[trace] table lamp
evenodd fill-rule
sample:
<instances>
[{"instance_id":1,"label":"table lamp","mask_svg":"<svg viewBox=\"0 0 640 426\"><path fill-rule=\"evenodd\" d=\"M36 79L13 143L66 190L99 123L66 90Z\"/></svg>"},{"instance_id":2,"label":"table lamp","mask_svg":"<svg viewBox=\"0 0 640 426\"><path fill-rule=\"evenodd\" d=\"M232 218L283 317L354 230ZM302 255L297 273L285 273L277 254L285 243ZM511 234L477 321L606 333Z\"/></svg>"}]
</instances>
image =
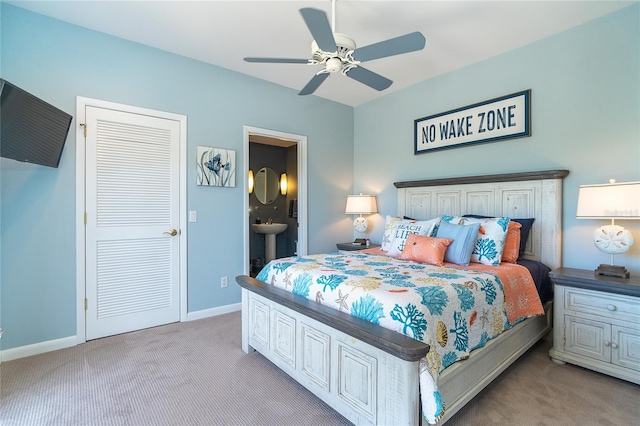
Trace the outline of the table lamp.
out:
<instances>
[{"instance_id":1,"label":"table lamp","mask_svg":"<svg viewBox=\"0 0 640 426\"><path fill-rule=\"evenodd\" d=\"M358 232L365 232L368 227L367 219L361 216L364 214L368 214L377 213L377 205L375 196L359 194L361 195L348 195L345 212L345 214L360 214L354 221L354 229Z\"/></svg>"},{"instance_id":2,"label":"table lamp","mask_svg":"<svg viewBox=\"0 0 640 426\"><path fill-rule=\"evenodd\" d=\"M611 224L600 227L594 231L594 245L603 252L611 255L611 265L602 264L594 271L599 275L623 278L627 278L631 275L624 266L614 265L614 255L624 253L630 249L634 242L632 234L621 226L615 224L615 220L640 220L640 182L617 183L612 178L609 184L595 185L584 185L579 187L578 203L576 217L580 219L611 219Z\"/></svg>"}]
</instances>

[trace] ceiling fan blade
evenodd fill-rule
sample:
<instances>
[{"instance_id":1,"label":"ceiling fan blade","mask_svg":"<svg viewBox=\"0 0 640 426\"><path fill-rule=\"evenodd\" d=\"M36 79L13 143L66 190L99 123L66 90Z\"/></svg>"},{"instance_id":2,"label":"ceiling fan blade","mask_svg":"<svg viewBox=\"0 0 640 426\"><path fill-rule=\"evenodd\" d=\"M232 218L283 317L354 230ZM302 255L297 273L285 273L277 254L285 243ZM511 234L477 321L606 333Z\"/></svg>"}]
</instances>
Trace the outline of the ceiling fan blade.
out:
<instances>
[{"instance_id":1,"label":"ceiling fan blade","mask_svg":"<svg viewBox=\"0 0 640 426\"><path fill-rule=\"evenodd\" d=\"M329 73L323 73L319 74L316 74L299 93L299 95L305 95L312 94L322 83L325 79L329 77Z\"/></svg>"},{"instance_id":2,"label":"ceiling fan blade","mask_svg":"<svg viewBox=\"0 0 640 426\"><path fill-rule=\"evenodd\" d=\"M308 64L310 60L306 59L282 58L272 58L250 57L245 57L243 61L254 63L285 63L304 64Z\"/></svg>"},{"instance_id":3,"label":"ceiling fan blade","mask_svg":"<svg viewBox=\"0 0 640 426\"><path fill-rule=\"evenodd\" d=\"M414 32L408 34L359 48L354 51L353 57L358 61L362 62L402 54L423 49L426 43L425 37L419 32Z\"/></svg>"},{"instance_id":4,"label":"ceiling fan blade","mask_svg":"<svg viewBox=\"0 0 640 426\"><path fill-rule=\"evenodd\" d=\"M337 51L337 48L333 33L326 14L324 11L312 8L301 8L300 12L315 41L320 49L326 52L333 52Z\"/></svg>"},{"instance_id":5,"label":"ceiling fan blade","mask_svg":"<svg viewBox=\"0 0 640 426\"><path fill-rule=\"evenodd\" d=\"M378 74L359 66L351 69L346 73L347 76L368 86L379 91L387 89L393 82L390 80Z\"/></svg>"}]
</instances>

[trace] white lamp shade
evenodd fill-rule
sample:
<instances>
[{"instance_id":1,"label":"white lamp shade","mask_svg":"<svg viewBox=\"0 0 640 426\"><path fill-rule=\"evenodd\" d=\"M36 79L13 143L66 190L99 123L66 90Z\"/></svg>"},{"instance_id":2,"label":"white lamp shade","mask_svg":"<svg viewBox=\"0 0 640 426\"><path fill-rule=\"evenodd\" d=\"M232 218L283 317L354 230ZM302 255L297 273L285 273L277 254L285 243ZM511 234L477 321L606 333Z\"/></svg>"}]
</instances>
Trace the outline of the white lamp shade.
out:
<instances>
[{"instance_id":1,"label":"white lamp shade","mask_svg":"<svg viewBox=\"0 0 640 426\"><path fill-rule=\"evenodd\" d=\"M627 183L615 183L600 185L585 185L579 187L578 203L576 217L579 219L615 219L640 220L640 182L629 182Z\"/></svg>"},{"instance_id":2,"label":"white lamp shade","mask_svg":"<svg viewBox=\"0 0 640 426\"><path fill-rule=\"evenodd\" d=\"M348 195L345 212L345 214L368 214L377 213L377 205L375 196L365 195L359 194L361 195Z\"/></svg>"}]
</instances>

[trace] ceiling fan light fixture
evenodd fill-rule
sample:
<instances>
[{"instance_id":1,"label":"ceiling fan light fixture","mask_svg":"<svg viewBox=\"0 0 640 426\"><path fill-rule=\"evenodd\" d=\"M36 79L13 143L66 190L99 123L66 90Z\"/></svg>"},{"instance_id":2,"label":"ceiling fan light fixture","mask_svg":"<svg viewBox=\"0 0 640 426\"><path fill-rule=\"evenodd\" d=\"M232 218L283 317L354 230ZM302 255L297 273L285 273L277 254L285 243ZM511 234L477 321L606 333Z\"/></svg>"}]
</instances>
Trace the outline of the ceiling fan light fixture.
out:
<instances>
[{"instance_id":1,"label":"ceiling fan light fixture","mask_svg":"<svg viewBox=\"0 0 640 426\"><path fill-rule=\"evenodd\" d=\"M342 62L339 58L335 57L331 58L326 61L326 70L331 73L337 72L341 70L342 66Z\"/></svg>"}]
</instances>

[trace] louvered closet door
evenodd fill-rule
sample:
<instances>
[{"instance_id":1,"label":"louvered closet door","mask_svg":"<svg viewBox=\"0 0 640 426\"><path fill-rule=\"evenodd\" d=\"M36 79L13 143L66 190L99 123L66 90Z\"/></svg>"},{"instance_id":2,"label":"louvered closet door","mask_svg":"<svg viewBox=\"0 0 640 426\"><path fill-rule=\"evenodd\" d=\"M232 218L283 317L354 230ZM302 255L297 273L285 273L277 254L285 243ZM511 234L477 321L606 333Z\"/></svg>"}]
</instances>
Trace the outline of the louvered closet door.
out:
<instances>
[{"instance_id":1,"label":"louvered closet door","mask_svg":"<svg viewBox=\"0 0 640 426\"><path fill-rule=\"evenodd\" d=\"M87 299L86 322L86 340L179 321L179 236L171 236L172 230L179 231L179 121L93 107L86 107L86 210L87 214L86 237L86 295Z\"/></svg>"}]
</instances>

